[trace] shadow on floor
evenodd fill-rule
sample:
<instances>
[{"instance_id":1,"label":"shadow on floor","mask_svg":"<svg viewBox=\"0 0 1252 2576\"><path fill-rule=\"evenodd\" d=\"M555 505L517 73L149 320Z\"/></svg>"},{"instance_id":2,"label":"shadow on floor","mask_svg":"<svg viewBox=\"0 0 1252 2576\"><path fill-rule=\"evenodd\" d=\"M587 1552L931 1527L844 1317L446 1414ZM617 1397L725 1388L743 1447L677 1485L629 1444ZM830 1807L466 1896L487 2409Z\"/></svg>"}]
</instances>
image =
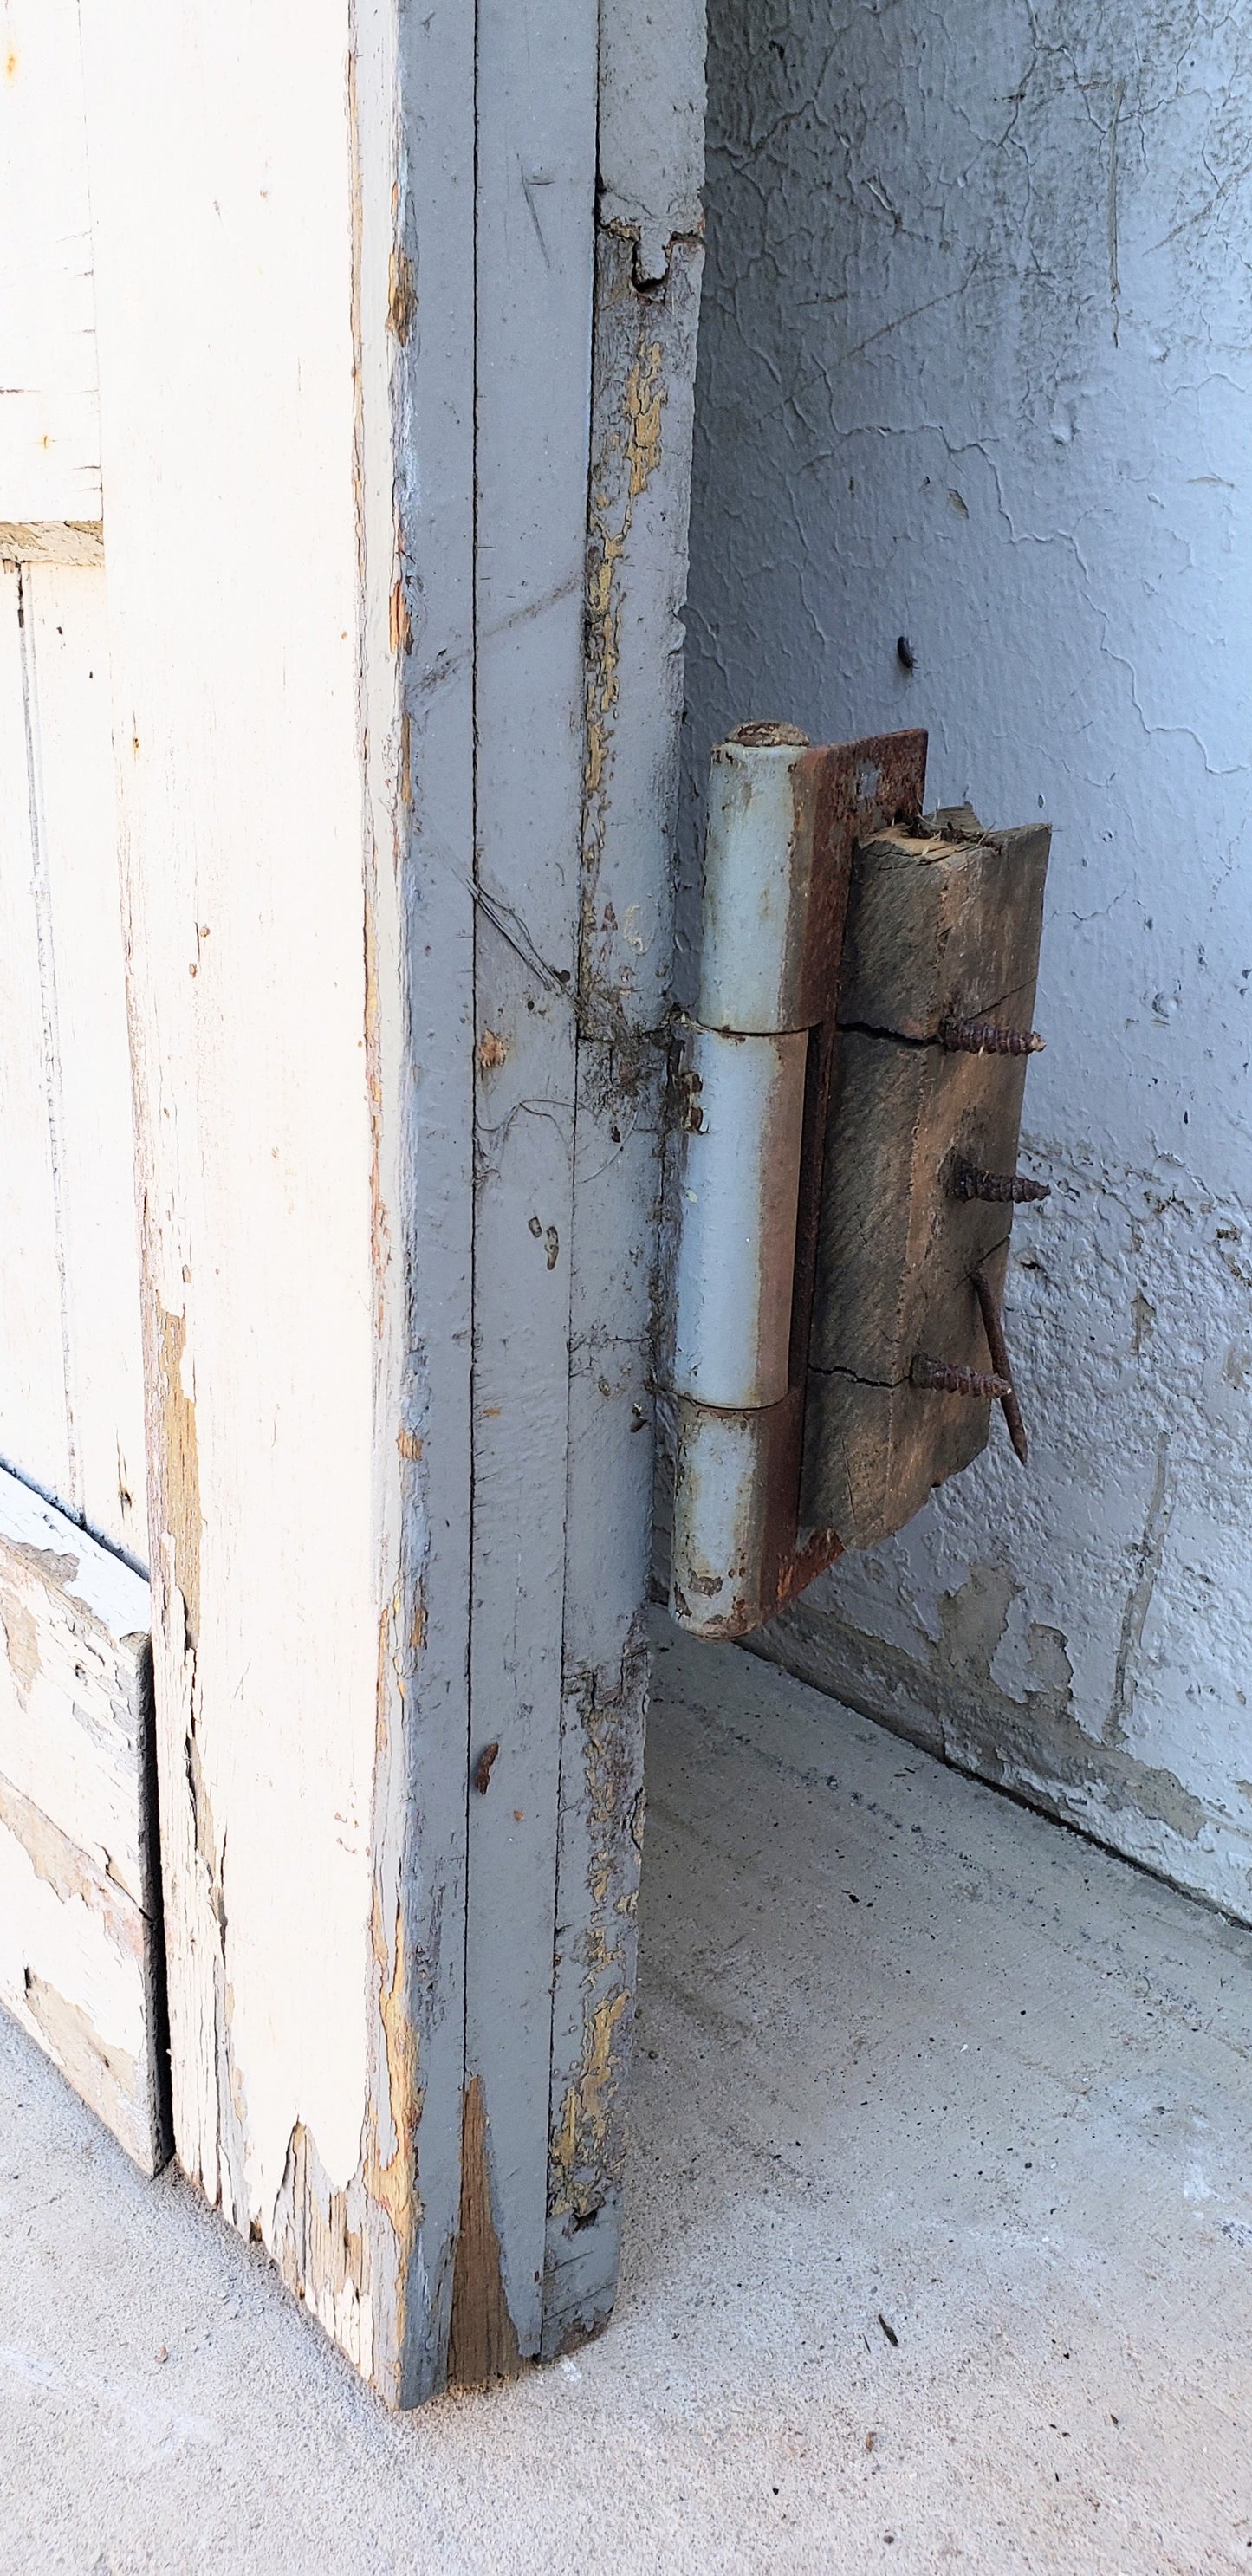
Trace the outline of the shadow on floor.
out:
<instances>
[{"instance_id":1,"label":"shadow on floor","mask_svg":"<svg viewBox=\"0 0 1252 2576\"><path fill-rule=\"evenodd\" d=\"M599 2344L488 2399L445 2400L412 2419L389 2420L286 2296L263 2257L231 2236L174 2174L146 2184L17 2032L0 2027L0 2570L3 2576L411 2576L645 2576L645 2571L978 2571L978 2576L1162 2576L1252 2565L1247 2314L1252 2243L1252 1938L736 1650L699 1648L663 1629L651 1733L641 1995L624 2281L616 2319Z\"/></svg>"}]
</instances>

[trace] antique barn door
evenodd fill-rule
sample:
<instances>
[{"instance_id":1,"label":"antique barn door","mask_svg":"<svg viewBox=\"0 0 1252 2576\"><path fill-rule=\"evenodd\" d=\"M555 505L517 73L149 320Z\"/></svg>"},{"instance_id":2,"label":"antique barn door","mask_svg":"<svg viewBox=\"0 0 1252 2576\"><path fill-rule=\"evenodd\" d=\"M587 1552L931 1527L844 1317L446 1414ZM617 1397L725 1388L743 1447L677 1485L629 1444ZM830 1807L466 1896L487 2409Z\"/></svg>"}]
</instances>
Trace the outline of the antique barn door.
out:
<instances>
[{"instance_id":1,"label":"antique barn door","mask_svg":"<svg viewBox=\"0 0 1252 2576\"><path fill-rule=\"evenodd\" d=\"M1 1834L22 1892L0 1897L6 1996L89 2092L85 2061L158 2069L71 1974L35 1965L22 1914L135 1908L107 1937L150 1973L141 1796L149 1565L174 2150L393 2403L512 2369L602 2320L615 2288L639 1834L651 1433L650 1333L667 990L671 818L699 243L700 16L693 0L432 0L216 0L3 0L19 283L5 322L3 555L5 1308L0 1450L15 1476ZM80 1711L87 1620L117 1736L113 1813L79 1768L41 1795L36 1770ZM137 1360L131 1207L139 1205L143 1372ZM112 864L120 843L129 1060ZM152 2105L128 2143L161 2151Z\"/></svg>"},{"instance_id":2,"label":"antique barn door","mask_svg":"<svg viewBox=\"0 0 1252 2576\"><path fill-rule=\"evenodd\" d=\"M0 761L0 1996L143 2163L159 2161L164 2137L153 1870L145 1823L150 1734L146 1507L130 1081L116 839L83 96L75 0L5 0L0 74Z\"/></svg>"}]
</instances>

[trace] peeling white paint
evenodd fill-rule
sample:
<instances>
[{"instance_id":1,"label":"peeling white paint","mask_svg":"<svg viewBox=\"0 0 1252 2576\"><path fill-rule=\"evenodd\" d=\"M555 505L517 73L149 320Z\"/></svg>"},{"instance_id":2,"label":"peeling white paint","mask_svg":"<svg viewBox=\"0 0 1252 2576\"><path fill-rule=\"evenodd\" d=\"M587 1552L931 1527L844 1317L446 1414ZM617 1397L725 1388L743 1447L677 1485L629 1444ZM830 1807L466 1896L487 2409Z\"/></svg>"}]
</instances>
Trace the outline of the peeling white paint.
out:
<instances>
[{"instance_id":1,"label":"peeling white paint","mask_svg":"<svg viewBox=\"0 0 1252 2576\"><path fill-rule=\"evenodd\" d=\"M958 0L942 17L915 0L832 27L823 9L714 0L710 39L709 236L692 537L690 774L698 781L711 740L744 716L785 716L821 740L909 722L931 727L931 792L1006 825L1046 812L1056 827L1037 1014L1049 1046L1029 1075L1023 1167L1053 1181L1050 1205L1018 1213L1005 1317L1034 1445L1024 1474L1001 1440L888 1548L835 1570L776 1632L775 1649L813 1675L1242 1915L1252 1916L1252 1553L1246 1529L1252 1392L1252 1177L1247 1114L1252 978L1247 660L1252 531L1247 508L1252 124L1252 24L1205 5Z\"/></svg>"}]
</instances>

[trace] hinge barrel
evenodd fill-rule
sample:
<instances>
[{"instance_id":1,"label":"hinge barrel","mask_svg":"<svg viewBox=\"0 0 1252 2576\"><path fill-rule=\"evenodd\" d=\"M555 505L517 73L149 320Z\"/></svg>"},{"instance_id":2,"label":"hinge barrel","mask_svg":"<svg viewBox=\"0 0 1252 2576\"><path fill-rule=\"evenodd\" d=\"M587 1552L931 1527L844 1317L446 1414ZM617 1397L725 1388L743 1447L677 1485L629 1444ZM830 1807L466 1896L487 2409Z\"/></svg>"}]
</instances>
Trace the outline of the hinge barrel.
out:
<instances>
[{"instance_id":1,"label":"hinge barrel","mask_svg":"<svg viewBox=\"0 0 1252 2576\"><path fill-rule=\"evenodd\" d=\"M680 1081L683 1104L674 1391L704 1405L733 1410L768 1406L786 1395L808 1034L740 1035L693 1026L686 1032Z\"/></svg>"},{"instance_id":2,"label":"hinge barrel","mask_svg":"<svg viewBox=\"0 0 1252 2576\"><path fill-rule=\"evenodd\" d=\"M674 1367L676 1443L671 1605L682 1625L706 1638L735 1637L756 1629L840 1550L833 1529L799 1527L809 1330L840 959L852 850L857 834L922 808L926 743L917 733L815 750L789 727L750 726L714 750L711 769L697 1020L685 1029L679 1087L681 1136Z\"/></svg>"}]
</instances>

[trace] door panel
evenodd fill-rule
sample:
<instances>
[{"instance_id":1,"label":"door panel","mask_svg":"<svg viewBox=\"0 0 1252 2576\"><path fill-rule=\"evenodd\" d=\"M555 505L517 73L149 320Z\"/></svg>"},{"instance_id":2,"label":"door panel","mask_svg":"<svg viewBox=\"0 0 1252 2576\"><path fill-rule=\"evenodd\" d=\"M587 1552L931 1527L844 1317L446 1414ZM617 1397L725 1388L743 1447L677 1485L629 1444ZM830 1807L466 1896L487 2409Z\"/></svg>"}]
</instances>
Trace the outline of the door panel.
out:
<instances>
[{"instance_id":1,"label":"door panel","mask_svg":"<svg viewBox=\"0 0 1252 2576\"><path fill-rule=\"evenodd\" d=\"M150 1654L137 1229L101 516L92 271L77 0L6 0L0 74L0 628L0 1999L141 2164L152 2170L167 2153L160 1913L153 1831Z\"/></svg>"},{"instance_id":2,"label":"door panel","mask_svg":"<svg viewBox=\"0 0 1252 2576\"><path fill-rule=\"evenodd\" d=\"M68 1503L73 1485L67 1412L58 1236L31 819L20 619L20 570L14 565L0 567L0 1457Z\"/></svg>"},{"instance_id":3,"label":"door panel","mask_svg":"<svg viewBox=\"0 0 1252 2576\"><path fill-rule=\"evenodd\" d=\"M130 1081L114 807L103 566L23 562L0 574L0 925L0 1223L0 1458L86 1526L139 1562L146 1558L142 1392Z\"/></svg>"},{"instance_id":4,"label":"door panel","mask_svg":"<svg viewBox=\"0 0 1252 2576\"><path fill-rule=\"evenodd\" d=\"M164 2053L160 2007L159 1898L145 1826L151 1719L148 1583L13 1477L0 1473L0 1999L141 2164L153 2171L165 2154Z\"/></svg>"},{"instance_id":5,"label":"door panel","mask_svg":"<svg viewBox=\"0 0 1252 2576\"><path fill-rule=\"evenodd\" d=\"M97 385L86 146L77 0L5 0L0 58L0 238L6 246L0 276L0 523L38 526L99 521L101 511Z\"/></svg>"},{"instance_id":6,"label":"door panel","mask_svg":"<svg viewBox=\"0 0 1252 2576\"><path fill-rule=\"evenodd\" d=\"M59 1188L59 1235L65 1318L67 1404L77 1480L69 1501L90 1528L141 1561L147 1554L137 1241L130 1077L117 857L104 567L30 564L24 570L25 633L40 869L47 915Z\"/></svg>"}]
</instances>

